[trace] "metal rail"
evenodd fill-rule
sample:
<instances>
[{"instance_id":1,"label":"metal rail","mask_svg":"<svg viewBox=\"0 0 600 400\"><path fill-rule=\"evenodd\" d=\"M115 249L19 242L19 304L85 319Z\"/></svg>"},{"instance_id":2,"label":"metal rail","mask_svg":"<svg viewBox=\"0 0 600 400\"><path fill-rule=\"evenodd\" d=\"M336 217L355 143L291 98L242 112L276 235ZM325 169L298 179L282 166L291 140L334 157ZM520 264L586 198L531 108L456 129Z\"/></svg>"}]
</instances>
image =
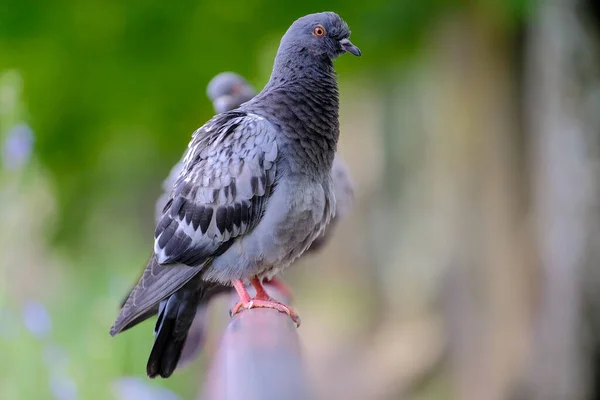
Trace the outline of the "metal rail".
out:
<instances>
[{"instance_id":1,"label":"metal rail","mask_svg":"<svg viewBox=\"0 0 600 400\"><path fill-rule=\"evenodd\" d=\"M272 309L257 309L240 311L230 322L222 338L199 399L206 400L305 400L310 399L308 384L301 353L301 347L297 329L294 323L287 315Z\"/></svg>"}]
</instances>

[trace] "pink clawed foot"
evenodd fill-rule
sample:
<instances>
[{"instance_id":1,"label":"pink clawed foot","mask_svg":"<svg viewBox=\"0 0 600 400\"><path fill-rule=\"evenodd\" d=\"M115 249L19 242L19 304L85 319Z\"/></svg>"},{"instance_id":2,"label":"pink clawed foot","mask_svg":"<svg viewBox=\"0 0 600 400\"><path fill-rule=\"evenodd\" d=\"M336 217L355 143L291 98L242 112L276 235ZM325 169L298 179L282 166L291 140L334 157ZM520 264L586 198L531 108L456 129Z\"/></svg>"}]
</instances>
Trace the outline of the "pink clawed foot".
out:
<instances>
[{"instance_id":1,"label":"pink clawed foot","mask_svg":"<svg viewBox=\"0 0 600 400\"><path fill-rule=\"evenodd\" d=\"M231 309L230 314L232 316L244 309L259 308L272 308L289 315L299 328L301 322L297 313L291 308L278 301L271 298L266 292L259 279L255 277L251 279L251 283L255 288L257 293L254 298L251 299L242 281L237 280L232 282L233 285L240 297L240 301Z\"/></svg>"}]
</instances>

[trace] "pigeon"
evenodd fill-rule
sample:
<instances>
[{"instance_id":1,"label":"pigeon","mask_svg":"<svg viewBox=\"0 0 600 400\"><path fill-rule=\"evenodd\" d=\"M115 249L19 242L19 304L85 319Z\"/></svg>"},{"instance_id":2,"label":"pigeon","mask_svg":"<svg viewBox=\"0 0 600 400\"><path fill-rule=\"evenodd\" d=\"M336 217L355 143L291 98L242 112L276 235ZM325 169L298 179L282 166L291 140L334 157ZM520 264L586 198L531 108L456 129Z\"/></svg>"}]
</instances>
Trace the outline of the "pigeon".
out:
<instances>
[{"instance_id":1,"label":"pigeon","mask_svg":"<svg viewBox=\"0 0 600 400\"><path fill-rule=\"evenodd\" d=\"M138 283L132 290L110 331L113 336L158 313L155 341L146 368L149 377L169 377L176 367L198 304L220 286L232 284L241 299L231 310L232 315L253 307L271 308L287 314L299 325L299 318L294 310L269 296L262 284L263 279L272 277L292 263L320 236L335 214L336 203L331 174L339 133L339 105L337 79L332 60L347 52L360 57L361 51L349 40L350 32L347 24L335 13L325 12L305 16L296 20L282 37L269 82L259 94L236 109L218 114L194 132L183 161L183 167L172 189L155 231L153 253ZM246 281L253 285L257 294L251 299L245 285Z\"/></svg>"},{"instance_id":2,"label":"pigeon","mask_svg":"<svg viewBox=\"0 0 600 400\"><path fill-rule=\"evenodd\" d=\"M207 93L213 104L216 113L229 111L238 107L255 96L256 92L252 86L241 76L232 72L222 72L214 77L208 85ZM354 197L354 188L348 168L340 156L336 153L331 172L336 202L336 212L330 223L326 228L323 235L314 240L304 254L311 253L321 249L331 236L336 222L345 216L350 210ZM233 290L231 286L223 286L219 289L215 288L209 296L205 296L199 305L182 352L178 367L182 366L195 358L200 352L203 346L206 334L207 305L213 297L219 294ZM290 299L292 295L288 286L280 278L274 277L266 282L275 288L286 298ZM171 189L181 169L182 164L180 161L163 183L163 188ZM168 199L168 190L157 203L157 209L161 213Z\"/></svg>"}]
</instances>

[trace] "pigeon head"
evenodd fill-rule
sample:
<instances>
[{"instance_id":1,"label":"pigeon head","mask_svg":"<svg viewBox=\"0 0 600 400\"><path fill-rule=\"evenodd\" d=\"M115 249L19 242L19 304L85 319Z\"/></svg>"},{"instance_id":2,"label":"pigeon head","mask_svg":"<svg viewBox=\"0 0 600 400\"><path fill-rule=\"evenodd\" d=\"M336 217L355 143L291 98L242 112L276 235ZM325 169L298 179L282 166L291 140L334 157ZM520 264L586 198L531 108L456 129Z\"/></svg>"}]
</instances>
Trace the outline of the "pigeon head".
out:
<instances>
[{"instance_id":1,"label":"pigeon head","mask_svg":"<svg viewBox=\"0 0 600 400\"><path fill-rule=\"evenodd\" d=\"M213 103L216 112L221 113L235 108L254 97L256 93L254 89L244 78L237 74L232 72L224 72L215 76L209 83L207 89L207 94L209 98Z\"/></svg>"},{"instance_id":2,"label":"pigeon head","mask_svg":"<svg viewBox=\"0 0 600 400\"><path fill-rule=\"evenodd\" d=\"M330 12L323 12L321 13L311 14L300 18L294 22L283 37L280 46L280 52L284 51L287 53L291 52L306 53L321 58L327 58L331 60L347 52L357 56L361 55L359 48L352 44L349 39L350 35L350 30L348 26L336 13Z\"/></svg>"}]
</instances>

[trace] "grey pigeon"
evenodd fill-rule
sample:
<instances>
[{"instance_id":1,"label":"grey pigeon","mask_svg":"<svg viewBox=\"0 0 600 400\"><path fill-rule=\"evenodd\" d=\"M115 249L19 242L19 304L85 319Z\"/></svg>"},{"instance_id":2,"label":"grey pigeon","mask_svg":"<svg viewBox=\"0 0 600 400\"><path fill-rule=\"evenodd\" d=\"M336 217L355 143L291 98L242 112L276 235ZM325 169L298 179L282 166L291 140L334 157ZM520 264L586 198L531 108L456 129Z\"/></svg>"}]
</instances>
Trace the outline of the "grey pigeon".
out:
<instances>
[{"instance_id":1,"label":"grey pigeon","mask_svg":"<svg viewBox=\"0 0 600 400\"><path fill-rule=\"evenodd\" d=\"M298 323L298 317L293 310L269 297L262 285L262 279L272 277L299 257L323 231L335 213L335 202L331 174L339 133L337 80L332 60L346 52L359 56L361 51L349 41L349 28L336 13L327 12L305 16L295 21L282 38L270 79L261 93L235 110L217 115L194 133L186 154L182 171L176 181L155 232L154 252L139 282L132 290L111 330L112 336L152 316L158 304L158 317L155 341L147 365L147 373L150 377L171 375L177 364L198 304L218 286L232 284L240 296L240 301L232 310L233 315L242 309L256 307L272 308L288 314ZM244 283L249 281L258 293L251 299Z\"/></svg>"},{"instance_id":2,"label":"grey pigeon","mask_svg":"<svg viewBox=\"0 0 600 400\"><path fill-rule=\"evenodd\" d=\"M209 83L207 92L209 97L212 101L216 112L226 112L238 107L256 94L254 90L242 76L232 72L223 72L214 77ZM353 186L348 169L337 152L336 154L331 172L336 202L336 212L332 220L324 231L323 235L314 240L311 245L304 254L311 253L321 248L331 236L336 222L347 214L353 202L354 194ZM188 335L178 366L179 367L192 360L198 355L203 346L206 335L207 323L207 306L214 295L233 290L232 286L224 286L211 292L212 296L205 296L199 305ZM286 297L291 298L291 291L281 280L273 277L268 283L278 289ZM171 189L181 168L182 162L177 165L177 176L172 172L164 182L163 187ZM168 200L169 192L166 192L158 202L164 201L163 205L157 204L157 210L160 210L160 216L165 205Z\"/></svg>"}]
</instances>

